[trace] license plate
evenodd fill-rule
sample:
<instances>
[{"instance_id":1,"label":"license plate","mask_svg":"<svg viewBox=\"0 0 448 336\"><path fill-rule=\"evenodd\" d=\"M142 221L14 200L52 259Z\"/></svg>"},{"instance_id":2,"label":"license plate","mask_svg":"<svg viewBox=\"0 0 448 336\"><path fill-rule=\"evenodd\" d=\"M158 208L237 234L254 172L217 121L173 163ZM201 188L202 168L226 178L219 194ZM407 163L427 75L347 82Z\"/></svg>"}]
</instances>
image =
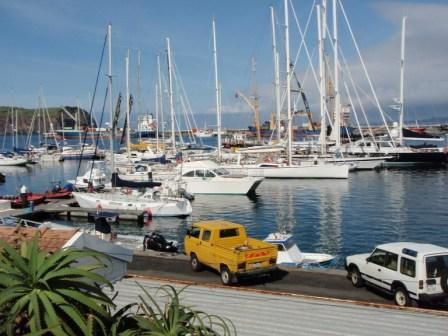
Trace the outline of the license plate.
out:
<instances>
[{"instance_id":1,"label":"license plate","mask_svg":"<svg viewBox=\"0 0 448 336\"><path fill-rule=\"evenodd\" d=\"M260 268L262 265L262 263L260 262L256 263L254 263L252 264L252 268Z\"/></svg>"}]
</instances>

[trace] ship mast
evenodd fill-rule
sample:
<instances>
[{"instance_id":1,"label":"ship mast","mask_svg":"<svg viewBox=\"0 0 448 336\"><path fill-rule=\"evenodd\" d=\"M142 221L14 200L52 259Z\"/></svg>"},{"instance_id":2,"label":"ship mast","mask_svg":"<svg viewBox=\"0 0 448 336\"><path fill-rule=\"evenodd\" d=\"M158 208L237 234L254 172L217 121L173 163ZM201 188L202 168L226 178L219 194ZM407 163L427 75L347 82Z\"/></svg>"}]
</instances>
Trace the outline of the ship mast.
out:
<instances>
[{"instance_id":1,"label":"ship mast","mask_svg":"<svg viewBox=\"0 0 448 336\"><path fill-rule=\"evenodd\" d=\"M403 17L402 22L402 26L401 47L401 51L400 74L400 107L399 130L399 141L400 145L403 145L403 140L404 106L404 71L405 63L404 65L405 51L405 37L406 23L407 17Z\"/></svg>"},{"instance_id":2,"label":"ship mast","mask_svg":"<svg viewBox=\"0 0 448 336\"><path fill-rule=\"evenodd\" d=\"M220 93L220 88L219 83L217 58L216 37L215 21L213 17L212 23L213 45L214 68L215 80L215 85L216 105L217 125L217 129L218 145L217 143L218 151L218 161L222 160L221 159L221 142L222 144L221 135L221 116Z\"/></svg>"}]
</instances>

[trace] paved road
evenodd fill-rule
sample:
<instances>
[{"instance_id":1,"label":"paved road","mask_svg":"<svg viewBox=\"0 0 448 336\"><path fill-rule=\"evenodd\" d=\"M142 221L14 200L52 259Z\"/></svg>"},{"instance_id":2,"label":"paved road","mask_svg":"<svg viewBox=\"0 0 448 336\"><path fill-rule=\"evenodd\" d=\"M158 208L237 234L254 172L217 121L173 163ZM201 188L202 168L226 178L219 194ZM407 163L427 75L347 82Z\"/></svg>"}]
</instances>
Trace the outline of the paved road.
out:
<instances>
[{"instance_id":1,"label":"paved road","mask_svg":"<svg viewBox=\"0 0 448 336\"><path fill-rule=\"evenodd\" d=\"M341 270L308 270L292 268L282 268L272 277L261 277L254 279L242 280L237 286L280 292L284 292L314 296L366 302L381 303L393 303L388 297L371 289L361 288L354 288L346 277L346 272ZM177 256L173 257L150 255L134 255L134 260L128 267L128 273L131 274L148 276L192 282L201 284L220 285L220 278L218 274L210 269L206 269L200 272L196 273L191 270L188 258L184 256Z\"/></svg>"}]
</instances>

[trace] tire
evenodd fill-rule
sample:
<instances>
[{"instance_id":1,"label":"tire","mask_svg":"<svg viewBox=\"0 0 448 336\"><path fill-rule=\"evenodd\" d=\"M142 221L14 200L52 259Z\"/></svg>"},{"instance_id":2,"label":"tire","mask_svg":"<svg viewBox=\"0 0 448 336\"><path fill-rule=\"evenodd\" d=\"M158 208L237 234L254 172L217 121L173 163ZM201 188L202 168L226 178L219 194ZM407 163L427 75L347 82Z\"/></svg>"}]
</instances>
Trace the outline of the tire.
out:
<instances>
[{"instance_id":1,"label":"tire","mask_svg":"<svg viewBox=\"0 0 448 336\"><path fill-rule=\"evenodd\" d=\"M358 288L363 286L364 285L364 281L361 276L361 274L356 266L351 266L350 269L349 273L349 277L353 286Z\"/></svg>"},{"instance_id":2,"label":"tire","mask_svg":"<svg viewBox=\"0 0 448 336\"><path fill-rule=\"evenodd\" d=\"M448 268L446 268L442 271L441 276L441 282L440 282L442 290L446 293L448 294Z\"/></svg>"},{"instance_id":3,"label":"tire","mask_svg":"<svg viewBox=\"0 0 448 336\"><path fill-rule=\"evenodd\" d=\"M222 284L227 286L232 284L232 274L228 268L227 266L222 266L220 272L221 280Z\"/></svg>"},{"instance_id":4,"label":"tire","mask_svg":"<svg viewBox=\"0 0 448 336\"><path fill-rule=\"evenodd\" d=\"M193 253L192 255L191 253L191 257L190 261L191 267L194 272L198 272L202 270L202 265L199 261L196 255Z\"/></svg>"},{"instance_id":5,"label":"tire","mask_svg":"<svg viewBox=\"0 0 448 336\"><path fill-rule=\"evenodd\" d=\"M402 287L397 287L394 291L394 300L396 304L397 305L401 307L406 307L411 305L411 300L407 291L407 290Z\"/></svg>"}]
</instances>

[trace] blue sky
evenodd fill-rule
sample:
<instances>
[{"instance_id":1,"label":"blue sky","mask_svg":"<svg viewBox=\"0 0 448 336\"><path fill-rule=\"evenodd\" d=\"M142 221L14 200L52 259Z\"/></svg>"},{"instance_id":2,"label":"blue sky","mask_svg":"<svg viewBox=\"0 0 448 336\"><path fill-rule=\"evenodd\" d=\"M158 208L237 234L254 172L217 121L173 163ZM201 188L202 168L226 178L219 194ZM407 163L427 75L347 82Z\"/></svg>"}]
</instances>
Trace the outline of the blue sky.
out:
<instances>
[{"instance_id":1,"label":"blue sky","mask_svg":"<svg viewBox=\"0 0 448 336\"><path fill-rule=\"evenodd\" d=\"M257 82L263 118L267 118L273 107L271 32L269 7L273 6L277 13L278 47L283 48L283 0L206 0L60 1L52 0L21 1L0 0L1 19L0 24L1 37L0 70L2 81L0 93L0 105L36 107L39 95L43 96L47 106L72 105L78 104L87 109L89 98L93 91L102 46L108 22L112 23L114 94L124 91L124 58L129 48L131 55L131 90L136 96L137 50L141 52L141 102L145 111L152 110L156 68L156 55L160 54L165 64L165 38L170 37L174 61L184 84L194 113L201 127L204 119L213 124L215 104L211 32L211 18L216 18L219 69L222 85L223 124L232 127L241 122L250 124L251 116L248 106L234 95L238 89L249 95L251 84L251 57L255 56L257 64ZM409 119L443 116L440 106L447 105L448 79L447 55L448 51L448 5L447 1L427 0L388 1L374 0L342 0L384 110L399 93L399 64L401 17L408 16L406 72L406 98ZM305 57L302 52L297 71L307 90L312 108L317 117L317 94ZM340 17L341 46L355 77L363 81L360 67ZM303 27L313 5L313 0L292 0L292 4L300 22ZM291 58L296 54L300 37L290 8ZM310 53L316 53L315 13L313 13L307 40ZM99 110L104 94L106 68L102 68L95 110ZM371 112L374 119L379 117Z\"/></svg>"}]
</instances>

